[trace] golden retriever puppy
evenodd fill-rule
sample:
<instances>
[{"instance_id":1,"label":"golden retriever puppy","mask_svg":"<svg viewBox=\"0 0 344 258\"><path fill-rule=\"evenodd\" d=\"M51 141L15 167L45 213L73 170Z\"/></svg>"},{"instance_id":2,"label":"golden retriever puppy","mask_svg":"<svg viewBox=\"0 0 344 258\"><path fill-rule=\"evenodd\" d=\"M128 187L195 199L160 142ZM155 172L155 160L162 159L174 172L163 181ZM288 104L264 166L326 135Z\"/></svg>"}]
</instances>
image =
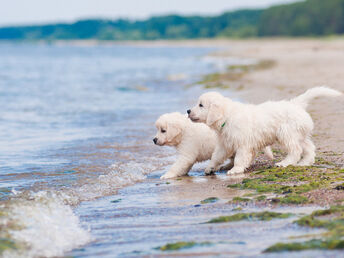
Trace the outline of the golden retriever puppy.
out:
<instances>
[{"instance_id":1,"label":"golden retriever puppy","mask_svg":"<svg viewBox=\"0 0 344 258\"><path fill-rule=\"evenodd\" d=\"M157 145L162 146L166 145L169 146L173 146L177 149L178 155L177 159L168 172L161 177L161 179L166 179L186 175L192 167L194 163L205 161L211 159L213 153L216 145L219 145L219 140L215 131L211 129L206 125L201 123L193 123L187 116L177 112L173 113L168 113L161 116L159 118L156 122L157 133L153 141ZM225 160L225 159L213 169L214 171L231 168L234 164L230 163L222 168L219 167ZM272 159L272 153L270 148L267 148L266 153Z\"/></svg>"},{"instance_id":2,"label":"golden retriever puppy","mask_svg":"<svg viewBox=\"0 0 344 258\"><path fill-rule=\"evenodd\" d=\"M235 152L234 167L227 174L243 173L245 169L249 167L257 151L276 142L280 143L287 152L285 159L275 165L284 167L291 165L309 166L313 164L315 159L315 147L311 139L313 127L313 121L309 114L305 110L310 100L316 97L322 96L335 97L343 94L333 89L323 87L317 87L309 90L303 94L291 100L273 101L269 101L258 105L246 104L233 101L216 92L211 92L201 95L196 106L188 110L189 118L195 122L200 122L205 123L216 131L220 137L220 141L215 150L206 172L209 173L213 170L227 158L232 156Z\"/></svg>"}]
</instances>

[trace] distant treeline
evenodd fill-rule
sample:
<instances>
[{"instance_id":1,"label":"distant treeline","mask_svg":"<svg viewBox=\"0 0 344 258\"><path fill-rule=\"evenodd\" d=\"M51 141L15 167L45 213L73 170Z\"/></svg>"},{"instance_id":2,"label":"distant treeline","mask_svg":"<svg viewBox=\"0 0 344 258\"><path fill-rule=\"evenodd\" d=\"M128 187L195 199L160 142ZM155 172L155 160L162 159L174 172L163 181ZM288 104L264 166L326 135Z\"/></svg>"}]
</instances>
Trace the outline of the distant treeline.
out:
<instances>
[{"instance_id":1,"label":"distant treeline","mask_svg":"<svg viewBox=\"0 0 344 258\"><path fill-rule=\"evenodd\" d=\"M244 10L229 12L214 17L170 15L166 16L153 17L143 21L133 21L124 19L114 20L95 19L91 20L82 20L72 24L56 24L37 26L31 26L9 27L0 28L0 39L7 40L64 40L87 39L110 40L143 40L166 39L185 39L227 37L240 38L270 36L317 36L337 34L344 34L344 0L308 0L290 4L274 6L266 9Z\"/></svg>"}]
</instances>

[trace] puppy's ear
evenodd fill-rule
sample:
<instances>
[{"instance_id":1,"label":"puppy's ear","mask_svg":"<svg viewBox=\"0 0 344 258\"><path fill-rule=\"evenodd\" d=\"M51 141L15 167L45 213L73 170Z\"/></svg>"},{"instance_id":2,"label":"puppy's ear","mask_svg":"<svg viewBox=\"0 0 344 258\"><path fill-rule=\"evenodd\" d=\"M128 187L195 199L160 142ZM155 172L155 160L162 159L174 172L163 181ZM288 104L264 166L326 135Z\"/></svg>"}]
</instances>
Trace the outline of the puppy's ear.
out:
<instances>
[{"instance_id":1,"label":"puppy's ear","mask_svg":"<svg viewBox=\"0 0 344 258\"><path fill-rule=\"evenodd\" d=\"M223 113L223 109L218 104L214 103L213 104L212 103L208 112L206 123L209 127L210 126L222 118L224 114Z\"/></svg>"},{"instance_id":2,"label":"puppy's ear","mask_svg":"<svg viewBox=\"0 0 344 258\"><path fill-rule=\"evenodd\" d=\"M167 130L167 134L166 136L167 140L169 143L173 142L174 139L182 133L182 129L179 123L170 123L172 124L168 124Z\"/></svg>"}]
</instances>

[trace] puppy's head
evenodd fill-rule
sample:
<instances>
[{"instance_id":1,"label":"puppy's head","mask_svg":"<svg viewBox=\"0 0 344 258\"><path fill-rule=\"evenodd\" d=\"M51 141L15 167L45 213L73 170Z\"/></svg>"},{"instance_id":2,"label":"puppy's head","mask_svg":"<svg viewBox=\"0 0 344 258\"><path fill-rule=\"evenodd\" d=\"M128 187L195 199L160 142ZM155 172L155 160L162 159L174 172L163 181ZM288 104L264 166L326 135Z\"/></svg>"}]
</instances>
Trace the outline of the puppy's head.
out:
<instances>
[{"instance_id":1,"label":"puppy's head","mask_svg":"<svg viewBox=\"0 0 344 258\"><path fill-rule=\"evenodd\" d=\"M186 116L181 114L177 112L173 113L168 113L163 115L159 117L155 124L157 129L157 133L152 141L157 145L161 146L165 145L172 146L176 146L180 143L182 134L187 123L188 119Z\"/></svg>"},{"instance_id":2,"label":"puppy's head","mask_svg":"<svg viewBox=\"0 0 344 258\"><path fill-rule=\"evenodd\" d=\"M225 98L220 94L216 92L209 92L200 96L198 100L197 105L195 106L191 109L187 111L188 114L190 119L195 122L200 122L205 123L209 126L212 126L214 123L223 118L224 114L224 104Z\"/></svg>"}]
</instances>

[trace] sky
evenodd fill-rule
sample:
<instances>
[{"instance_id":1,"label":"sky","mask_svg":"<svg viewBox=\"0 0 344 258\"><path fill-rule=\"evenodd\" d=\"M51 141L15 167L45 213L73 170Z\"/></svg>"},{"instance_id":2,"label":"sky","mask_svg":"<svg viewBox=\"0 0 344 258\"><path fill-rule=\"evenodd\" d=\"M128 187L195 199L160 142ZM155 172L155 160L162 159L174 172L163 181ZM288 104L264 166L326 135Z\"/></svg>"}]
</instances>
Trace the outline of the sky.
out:
<instances>
[{"instance_id":1,"label":"sky","mask_svg":"<svg viewBox=\"0 0 344 258\"><path fill-rule=\"evenodd\" d=\"M296 0L0 0L0 26L15 25L41 24L59 22L71 22L85 18L107 18L114 19L119 18L142 19L155 15L161 15L174 13L186 15L196 14L207 15L214 15L219 14L225 11L246 8L266 7L276 4L292 2Z\"/></svg>"}]
</instances>

